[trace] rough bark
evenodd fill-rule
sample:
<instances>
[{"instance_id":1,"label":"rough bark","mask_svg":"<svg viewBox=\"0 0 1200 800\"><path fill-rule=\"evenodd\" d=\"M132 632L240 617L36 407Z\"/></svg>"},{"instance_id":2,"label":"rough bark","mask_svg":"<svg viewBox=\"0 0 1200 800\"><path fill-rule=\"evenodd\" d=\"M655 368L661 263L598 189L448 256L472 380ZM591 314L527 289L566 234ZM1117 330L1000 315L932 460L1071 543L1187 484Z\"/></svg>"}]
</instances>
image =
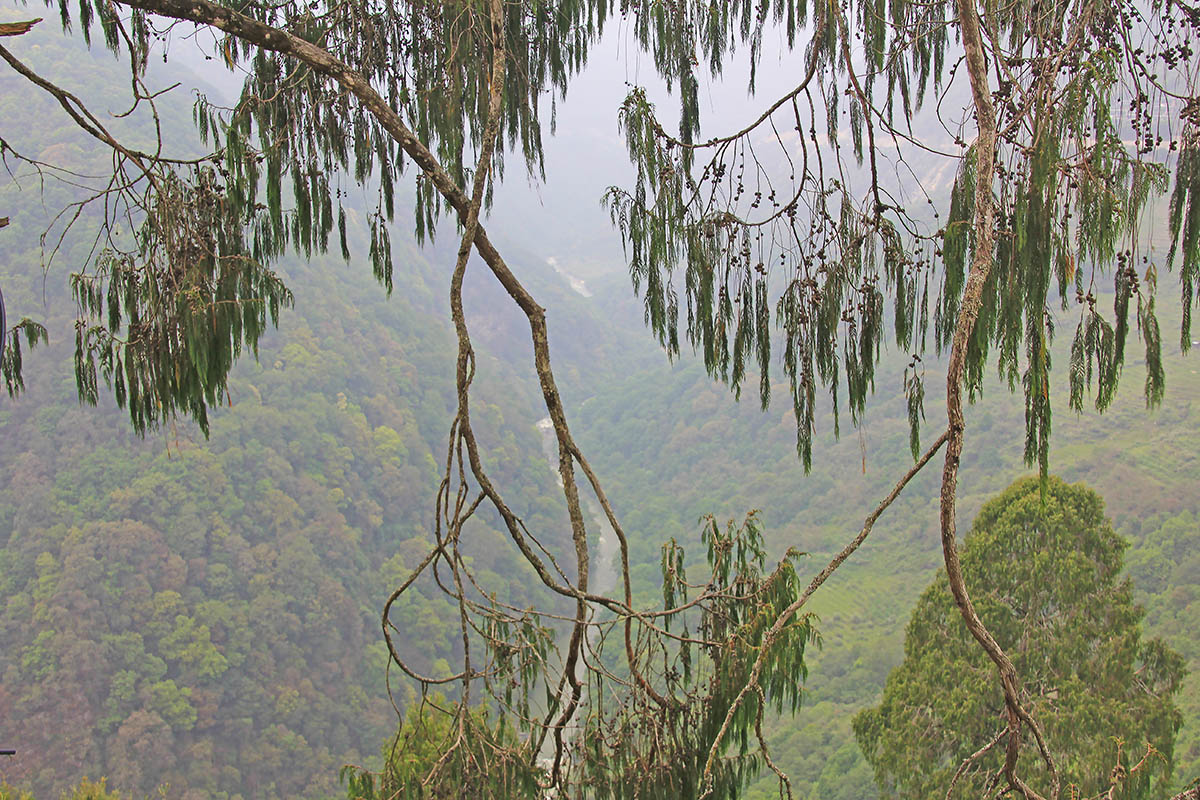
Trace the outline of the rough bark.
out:
<instances>
[{"instance_id":1,"label":"rough bark","mask_svg":"<svg viewBox=\"0 0 1200 800\"><path fill-rule=\"evenodd\" d=\"M963 382L969 343L979 316L985 285L994 260L995 231L993 187L996 172L997 118L988 79L988 70L978 13L973 0L955 0L977 125L975 204L973 224L975 239L970 267L954 331L948 368L946 403L948 435L940 494L940 528L944 561L951 591L968 629L998 669L1008 714L1008 737L1004 773L1010 786L1029 800L1042 797L1024 783L1016 771L1024 725L1032 729L1052 780L1051 797L1057 800L1059 788L1058 774L1039 727L1021 703L1022 687L1014 665L980 619L965 584L957 548L956 519L957 477L964 440Z\"/></svg>"}]
</instances>

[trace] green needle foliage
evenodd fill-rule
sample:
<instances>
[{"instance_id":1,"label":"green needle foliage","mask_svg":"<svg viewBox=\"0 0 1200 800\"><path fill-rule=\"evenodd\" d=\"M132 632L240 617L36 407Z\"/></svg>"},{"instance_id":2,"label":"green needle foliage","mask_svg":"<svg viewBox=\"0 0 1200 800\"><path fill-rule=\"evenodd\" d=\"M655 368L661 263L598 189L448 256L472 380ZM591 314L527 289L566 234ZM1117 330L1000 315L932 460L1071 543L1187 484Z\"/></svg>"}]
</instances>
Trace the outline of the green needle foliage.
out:
<instances>
[{"instance_id":1,"label":"green needle foliage","mask_svg":"<svg viewBox=\"0 0 1200 800\"><path fill-rule=\"evenodd\" d=\"M1145 612L1133 603L1131 582L1120 577L1126 543L1111 529L1098 494L1081 485L1069 485L1052 476L1043 496L1037 478L1022 479L982 507L962 551L962 568L975 593L977 612L1016 664L1030 695L1027 706L1041 723L1070 797L1096 797L1113 788L1112 799L1167 797L1175 737L1182 720L1173 700L1184 674L1183 659L1158 640L1143 640L1139 628ZM904 662L889 675L880 706L858 713L853 730L885 797L920 798L943 796L958 774L952 797L981 797L996 785L1005 756L1007 727L1004 705L991 662L980 651L964 625L943 572L921 596L907 628ZM1025 767L1033 777L1043 765L1030 763Z\"/></svg>"},{"instance_id":2,"label":"green needle foliage","mask_svg":"<svg viewBox=\"0 0 1200 800\"><path fill-rule=\"evenodd\" d=\"M769 570L760 522L753 513L739 525L706 519L702 532L710 571L704 583L688 583L685 551L673 540L662 547L663 610L646 615L669 634L659 637L643 629L630 645L634 650L633 666L608 667L621 647L622 621L609 615L589 629L589 657L606 665L589 671L579 725L568 731L558 784L566 795L610 800L699 798L707 787L715 798L736 798L769 757L761 726L765 713L796 713L801 704L808 646L819 642L813 615L788 610L802 590L793 551ZM553 743L537 715L555 716L561 709L542 672L520 669L519 681L511 662L522 650L521 660L545 661L548 655L527 634L492 630L483 639L491 654L486 680L501 712L493 723L485 710L435 696L410 713L388 751L381 775L353 767L342 772L351 800L383 798L545 798L551 781ZM767 656L760 685L722 731L727 709L748 684L755 660L765 647ZM529 696L545 695L544 705L530 704ZM782 618L778 634L768 639L768 631Z\"/></svg>"},{"instance_id":3,"label":"green needle foliage","mask_svg":"<svg viewBox=\"0 0 1200 800\"><path fill-rule=\"evenodd\" d=\"M419 800L497 797L519 798L536 796L541 770L533 768L513 757L516 734L502 716L498 722L491 722L484 711L467 711L458 716L446 712L444 696L435 695L426 699L410 713L394 739L384 751L385 766L380 774L347 765L341 772L341 779L346 786L348 800ZM450 779L423 784L432 766L440 762ZM469 743L466 747L455 746L460 738ZM479 769L484 764L489 765L486 771Z\"/></svg>"},{"instance_id":4,"label":"green needle foliage","mask_svg":"<svg viewBox=\"0 0 1200 800\"><path fill-rule=\"evenodd\" d=\"M660 682L671 702L659 705L643 693L635 693L610 706L602 700L612 692L604 680L595 680L588 694L600 699L588 715L575 750L579 784L596 800L668 799L701 796L707 788L716 798L735 798L769 758L761 727L764 712L796 714L802 702L802 686L807 674L806 647L819 641L812 614L789 612L779 637L766 640L768 630L793 602L802 588L794 565L800 554L791 551L774 570L767 571L761 526L753 514L739 527L730 522L723 530L712 517L706 520L702 534L712 575L697 613L663 617L664 626L683 629L671 649L651 650L638 663L664 661ZM686 604L689 594L683 550L673 540L663 547L664 611ZM727 711L748 683L755 659L765 646L769 654L760 690L740 706L727 731L721 731ZM713 747L721 757L714 760L709 784L704 773Z\"/></svg>"},{"instance_id":5,"label":"green needle foliage","mask_svg":"<svg viewBox=\"0 0 1200 800\"><path fill-rule=\"evenodd\" d=\"M929 96L962 90L952 2L811 4L803 0L737 0L727 3L533 0L503 4L506 55L501 132L530 172L541 172L542 105L565 90L610 16L619 11L670 85L679 87L680 119L672 134L638 87L620 112L637 183L608 191L607 202L628 243L632 282L645 299L647 323L673 355L684 340L701 353L708 369L737 389L757 377L762 403L769 401L772 353L779 348L798 422L798 453L809 466L819 388L833 395L835 416L844 403L856 421L863 412L889 323L900 351L948 348L974 242L974 168L970 126L946 123L947 137L927 145L911 136ZM1182 344L1187 348L1200 259L1200 114L1191 42L1200 29L1200 15L1187 3L1056 2L1049 6L1017 2L987 12L999 130L995 259L969 349L965 381L976 395L989 362L1027 397L1026 457L1047 469L1053 306L1079 309L1069 377L1074 408L1094 376L1097 408L1106 408L1119 378L1131 329L1146 344L1146 400L1154 405L1163 390L1154 302L1160 264L1150 261L1143 216L1170 183L1168 268L1179 268L1183 309ZM334 231L347 258L344 199L354 184L372 186L370 261L379 280L391 287L390 234L398 179L415 177L415 233L424 238L452 203L425 163L415 171L393 132L349 90L303 63L230 31L218 46L221 61L248 74L241 100L228 109L199 96L194 119L213 157L184 164L137 151L117 150L119 182L95 193L107 203L99 250L81 295L78 378L83 399L95 398L97 368L140 430L181 412L204 423L234 356L256 342L264 315L289 299L266 267L286 247L307 254L327 249ZM456 186L467 187L484 125L492 47L485 3L239 3L240 14L323 48L403 119ZM749 50L752 88L766 37L782 32L801 80L758 121L728 136L703 140L697 89L703 69L720 74L739 46ZM85 0L76 11L61 4L62 24L87 36L98 21L108 47L128 54L139 81L159 40L154 14L184 14L166 1L111 4ZM880 148L886 140L893 173L916 170L907 160L935 158L958 168L948 204L939 190L888 179ZM127 217L139 222L138 246L126 252L110 234ZM166 235L188 216L196 233L180 244ZM153 289L165 286L190 300L163 304ZM191 375L170 376L169 359L192 364ZM19 360L5 361L9 386L19 386ZM194 336L200 313L207 313L212 335ZM81 124L103 130L76 100ZM919 373L904 389L920 405ZM845 154L839 134L848 118L851 146ZM1114 294L1111 312L1101 311L1101 290ZM493 168L502 176L505 147L496 149ZM233 282L249 294L212 291ZM143 85L137 102L153 102Z\"/></svg>"},{"instance_id":6,"label":"green needle foliage","mask_svg":"<svg viewBox=\"0 0 1200 800\"><path fill-rule=\"evenodd\" d=\"M218 42L219 60L247 75L241 100L227 109L198 94L193 115L201 140L212 149L206 157L178 160L159 132L158 149L148 153L121 144L87 109L86 101L41 79L24 64L22 74L63 103L82 128L114 150L113 179L86 185L77 209L93 208L98 219L94 255L73 278L80 314L76 339L76 376L82 401L95 403L101 377L140 433L180 414L193 419L207 432L207 410L222 399L227 373L244 348L253 351L266 325L292 298L268 266L288 248L307 256L327 250L336 226L338 247L349 261L345 200L352 187L368 185L376 197L368 214L370 263L377 278L391 291L393 263L389 228L395 217L397 180L415 174L415 229L419 240L429 236L449 201L420 170L410 170L402 147L374 114L342 87L295 60L230 35ZM473 149L479 146L488 102L488 70L492 44L485 3L371 2L327 5L291 2L237 4L240 13L322 47L375 87L459 186L469 185ZM607 2L506 2L504 26L508 59L501 131L531 173L541 174L541 110L546 94L561 94L611 12ZM85 0L77 6L58 4L62 26L89 39L98 21L108 47L131 63L136 107L155 107L154 92L143 83L149 57L165 41L155 9ZM3 373L10 395L21 388L21 352L15 335L4 343ZM9 162L42 166L0 140L0 156ZM503 146L495 151L495 174L503 175Z\"/></svg>"}]
</instances>

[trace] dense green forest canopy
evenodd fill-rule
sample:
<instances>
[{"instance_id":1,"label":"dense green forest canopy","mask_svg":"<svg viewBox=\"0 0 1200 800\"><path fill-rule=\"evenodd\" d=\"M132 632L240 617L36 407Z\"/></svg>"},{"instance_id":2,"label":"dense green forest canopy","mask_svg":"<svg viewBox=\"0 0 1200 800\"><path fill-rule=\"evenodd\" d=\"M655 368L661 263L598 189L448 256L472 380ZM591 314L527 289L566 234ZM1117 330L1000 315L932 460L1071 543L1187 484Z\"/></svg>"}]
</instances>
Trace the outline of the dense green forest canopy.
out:
<instances>
[{"instance_id":1,"label":"dense green forest canopy","mask_svg":"<svg viewBox=\"0 0 1200 800\"><path fill-rule=\"evenodd\" d=\"M758 506L775 553L795 544L812 554L806 569L815 570L840 549L860 509L888 490L891 475L905 468L907 432L904 395L899 385L902 363L880 373L881 391L858 434L835 441L828 431L816 443L824 467L805 476L794 454L794 420L790 414L762 414L750 405L732 406L694 365L623 379L580 408L581 439L596 455L598 471L613 476L611 493L631 529L651 532L635 544L631 558L645 583L652 582L658 535L685 537L695 515L707 512L727 515ZM1191 421L1200 380L1189 357L1170 347L1164 363L1173 383L1160 410L1147 414L1139 386L1125 385L1100 425L1093 415L1064 415L1057 421L1051 459L1063 477L1099 488L1118 534L1132 542L1125 559L1137 603L1147 609L1145 635L1161 637L1186 658L1189 671L1177 700L1185 720L1176 740L1171 796L1198 775L1200 752L1195 715L1200 706L1197 638L1191 630L1200 594L1193 584L1200 556L1192 480L1200 439ZM879 704L884 681L904 657L904 629L922 589L932 581L943 559L929 522L936 513L937 475L919 474L857 552L816 593L807 606L818 615L823 647L810 651L804 706L798 716L763 722L776 762L793 780L797 796L837 800L878 797L873 771L859 750L849 723L858 710ZM1025 418L1021 398L991 391L967 410L973 445L964 452L960 500L963 519L973 519L980 506L1024 474L1021 441L1011 433ZM746 796L759 800L778 796L776 779L765 769ZM1057 341L1054 355L1063 359L1069 342ZM1054 401L1066 404L1068 387L1060 387Z\"/></svg>"},{"instance_id":2,"label":"dense green forest canopy","mask_svg":"<svg viewBox=\"0 0 1200 800\"><path fill-rule=\"evenodd\" d=\"M397 252L407 266L403 299L388 300L369 279L348 282L341 262L290 263L286 279L316 295L262 340L261 361L244 363L230 381L233 406L223 410L207 439L185 426L142 442L112 403L80 409L71 384L71 304L65 285L48 281L51 342L39 355L26 395L0 410L5 464L0 492L0 640L0 740L19 754L0 763L2 778L53 799L82 775L106 776L123 797L154 796L159 785L170 786L168 796L314 798L338 796L338 770L346 763L374 765L397 720L386 687L387 652L378 632L378 611L390 591L429 548L428 487L437 482L436 456L452 404L452 335L437 313L437 271L409 241ZM528 390L500 361L501 373L484 384L499 403L479 403L477 413L499 433L493 444L497 473L521 484L510 502L539 529L561 529L564 516L550 501L556 487L542 457ZM398 643L422 671L444 676L456 658L453 606L425 579L397 605ZM16 302L39 303L37 205L8 191L15 212L2 273ZM512 602L541 605L530 576L506 556L495 522L474 528L476 572ZM29 131L54 110L5 91L5 119L26 119ZM66 75L81 56L52 38L40 41ZM46 149L77 141L70 129L43 130ZM394 684L396 702L406 709L416 696ZM487 296L473 298L474 308L495 304Z\"/></svg>"},{"instance_id":3,"label":"dense green forest canopy","mask_svg":"<svg viewBox=\"0 0 1200 800\"><path fill-rule=\"evenodd\" d=\"M59 592L34 600L36 556L46 551L74 566L45 584L78 587L78 550L69 540L46 536L42 506L62 503L53 519L140 520L189 566L183 596L191 607L211 594L197 560L197 539L214 542L207 563L226 561L220 522L254 545L254 562L238 554L226 597L254 597L274 587L303 621L306 582L328 575L358 599L365 640L377 640L377 607L400 576L388 570L423 551L423 482L436 480L433 465L422 480L408 476L419 454L438 446L452 391L450 374L436 380L450 335L438 317L437 269L407 249L400 258L430 283L402 285L387 302L366 276L333 264L289 264L284 274L297 291L298 307L263 345L261 365L242 364L231 387L235 407L216 416L209 442L182 426L176 434L139 444L115 408L79 409L70 392L70 340L51 335L52 350L40 351L29 394L1 415L6 457L22 469L0 471L0 528L17 536L0 563L5 601L24 593L31 602L12 605L3 630L0 743L20 748L18 759L0 762L2 777L53 799L79 775L106 776L122 797L150 795L164 782L175 796L197 787L249 796L237 778L308 784L301 797L331 796L341 762L370 766L395 719L381 692L383 648L343 649L338 665L337 681L315 660L293 656L310 650L305 635L332 636L322 625L287 627L264 641L286 658L260 659L253 674L232 666L256 692L251 719L224 700L189 730L161 731L172 756L133 761L141 777L103 754L121 728L99 729L116 665L89 659L101 675L79 693L53 690L80 670L70 642L97 640L97 632L66 627L36 649L60 668L43 680L23 671L20 657L37 637L37 609L62 606ZM691 542L697 516L710 511L724 518L758 506L772 553L796 544L812 553L802 571L839 549L859 506L873 501L905 459L904 395L881 396L865 428L867 472L861 471L859 437L822 437L817 451L831 467L806 477L795 457L791 417L734 405L695 365L659 366L637 335L638 310L615 280L587 302L627 333L616 339L582 315L565 318L563 330L586 330L599 350L563 354L564 365L602 364L601 351L624 353L571 403L600 391L577 411L582 440L602 473L613 475L612 496L632 533L631 562L646 606L659 596L659 546L664 535ZM1138 601L1150 611L1144 628L1187 656L1192 672L1179 701L1186 720L1176 747L1175 785L1180 789L1200 766L1197 615L1200 611L1200 541L1191 475L1200 443L1189 421L1199 383L1189 359L1170 352L1164 365L1174 378L1162 409L1148 416L1136 386L1126 386L1102 427L1089 415L1059 421L1052 458L1057 470L1102 488L1118 531L1134 543L1126 557ZM860 550L812 599L824 645L809 653L804 707L795 718L763 720L774 757L795 783L797 796L852 800L876 797L871 774L847 724L856 709L878 703L883 680L902 657L903 624L939 557L928 527L935 482L919 477ZM991 393L969 411L978 446L964 460L964 513L968 516L1021 471L1021 444L1010 437L1024 410L1004 393ZM529 398L503 401L523 386L502 364L519 366L525 356L517 348L502 361L487 361L506 381L492 416L514 434L505 455L545 514L553 485L544 463L539 471ZM405 652L455 660L452 609L429 594L398 616ZM304 536L317 542L311 571L274 572L277 538L255 530L287 497L301 506ZM266 478L278 491L239 491L239 504L215 503L204 489L215 473L177 469L176 437L188 461L228 463L228 481L251 488ZM296 707L273 702L286 669L313 683ZM35 729L61 741L65 749L47 748L49 786L24 773L42 748ZM351 530L347 553L333 558L323 524L341 514ZM407 453L344 424L363 411L367 427L395 430ZM211 627L218 652L236 655L246 640L220 641L207 604L191 615ZM375 718L342 708L356 686L377 704ZM212 510L173 526L173 507L153 497L170 485L172 506ZM766 770L743 795L758 800L778 796L772 775ZM94 710L78 735L64 738L58 719L75 719L82 702ZM177 686L199 689L150 638L145 650L167 662ZM333 712L350 721L352 750L340 749ZM143 476L136 506L123 502L128 474ZM394 472L374 454L378 440L405 464ZM493 565L495 586L515 572L513 563ZM139 613L136 593L114 601L126 613ZM499 542L477 530L479 559ZM242 441L252 457L233 460L223 452ZM542 287L564 313L572 298ZM536 274L537 258L522 260ZM692 563L705 555L693 545Z\"/></svg>"},{"instance_id":4,"label":"dense green forest canopy","mask_svg":"<svg viewBox=\"0 0 1200 800\"><path fill-rule=\"evenodd\" d=\"M455 345L455 399L434 519L434 544L385 604L384 628L393 662L423 686L458 684L451 746L525 764L516 774L545 788L586 780L588 759L570 755L572 727L613 684L629 690L608 730L660 720L668 732L691 731L696 707L719 710L663 792L688 784L704 795L734 793L751 749L772 765L759 725L765 707L795 706L806 666L794 643L810 636L803 604L860 544L911 479L945 446L938 518L950 591L971 635L996 666L1009 718L1005 784L1026 797L1059 794L1062 783L1019 672L975 610L958 560L955 501L964 441L963 391L977 396L990 364L1025 400L1025 459L1048 469L1054 293L1078 315L1068 371L1069 405L1079 411L1090 386L1101 411L1112 402L1131 328L1144 340L1147 403L1161 402L1165 378L1155 300L1159 266L1176 267L1182 286L1181 342L1186 350L1200 244L1196 78L1190 42L1200 16L1190 4L1066 3L977 8L973 2L812 7L800 2L648 3L249 4L235 9L204 1L134 0L61 9L62 23L89 37L95 22L109 48L129 58L134 106L156 105L145 67L177 20L217 29L219 60L248 70L242 98L228 110L201 97L193 114L211 155L166 154L161 134L142 146L120 141L75 95L44 79L6 47L0 56L36 90L51 94L83 130L111 151L113 171L93 191L106 212L72 288L81 313L76 339L76 376L82 398L95 403L103 380L142 432L183 413L208 430L208 410L228 394L229 369L293 298L269 264L289 247L311 256L336 242L349 257L342 180L379 186L366 246L377 277L390 289L395 280L390 232L398 176L412 162L418 239L449 211L462 228L449 297ZM753 526L710 535L709 571L696 587L686 584L683 555L669 543L663 557L664 608L649 613L634 606L627 533L569 426L550 358L545 312L490 239L480 215L510 147L536 172L540 162L539 95L564 91L610 14L619 12L682 101L677 132L669 132L636 88L622 110L636 185L608 196L652 330L672 354L682 338L702 353L706 369L738 389L757 371L762 403L769 401L776 337L795 417L799 457L809 466L818 386L860 421L872 388L886 326L908 366L904 379L913 463L867 517L861 531L803 590L787 558L768 571ZM540 392L555 440L571 543L559 555L517 509L474 425L476 358L461 287L474 250L527 320ZM798 51L799 83L747 128L725 137L701 138L697 95L700 64L717 74L736 44L761 58L767 30ZM497 598L460 554L461 535L485 506L546 589L574 608L562 659L546 658L556 639L539 612ZM409 663L392 637L391 610L429 568L460 612L461 666L438 676ZM892 167L907 165L903 144L948 160L956 175L946 208L929 220L880 170L884 139L897 144ZM590 488L618 539L619 591L610 596L590 585L590 548L580 489ZM923 101L957 86L970 93L951 145L925 143L911 131ZM947 354L946 428L921 451L926 337ZM484 691L524 736L472 739L471 693ZM1166 264L1150 263L1142 223L1156 195L1170 189ZM597 621L614 629L624 677L611 672L589 633ZM641 763L626 737L595 737L594 759ZM20 339L13 336L2 360L10 391L21 387ZM1045 785L1030 786L1018 766L1021 740L1041 762ZM475 780L443 760L433 766L425 782ZM1113 281L1111 317L1099 310L1101 279ZM5 146L8 158L42 169L42 161ZM690 662L695 644L705 659L702 670L675 669ZM849 117L849 155L837 131L842 113ZM27 346L42 334L34 322L22 322ZM554 753L540 776L543 744ZM485 777L487 759L467 759ZM750 613L760 600L770 619Z\"/></svg>"},{"instance_id":5,"label":"dense green forest canopy","mask_svg":"<svg viewBox=\"0 0 1200 800\"><path fill-rule=\"evenodd\" d=\"M1044 488L1036 479L1021 480L983 506L964 542L963 569L978 592L980 616L1010 651L1035 696L1031 700L1063 767L1062 779L1078 797L1106 796L1127 798L1165 796L1163 774L1170 776L1180 716L1174 702L1184 671L1182 658L1159 640L1141 638L1143 610L1134 606L1130 581L1120 578L1126 541L1120 539L1104 516L1102 500L1091 489L1052 478ZM862 711L854 719L855 733L886 797L929 797L953 786L958 797L986 796L1002 774L1004 726L997 717L1004 704L990 675L991 665L975 646L958 613L943 574L918 599L906 632L905 661L889 675L880 706ZM1120 771L1121 781L1112 781L1113 769Z\"/></svg>"}]
</instances>

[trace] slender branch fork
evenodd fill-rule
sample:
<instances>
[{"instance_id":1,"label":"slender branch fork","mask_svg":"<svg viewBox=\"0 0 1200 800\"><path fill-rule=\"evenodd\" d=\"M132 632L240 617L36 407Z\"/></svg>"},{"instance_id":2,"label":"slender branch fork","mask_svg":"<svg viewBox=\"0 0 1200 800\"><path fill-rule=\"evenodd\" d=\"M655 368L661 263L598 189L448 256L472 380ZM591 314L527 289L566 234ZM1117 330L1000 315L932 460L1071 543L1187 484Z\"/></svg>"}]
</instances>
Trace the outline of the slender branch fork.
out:
<instances>
[{"instance_id":1,"label":"slender branch fork","mask_svg":"<svg viewBox=\"0 0 1200 800\"><path fill-rule=\"evenodd\" d=\"M908 484L933 457L949 437L949 432L943 432L897 483L889 493L866 519L858 535L840 551L818 575L814 577L804 592L781 614L766 635L748 681L742 689L726 714L722 727L709 753L704 770L705 797L710 796L713 770L721 745L737 711L751 692L761 691L759 684L767 652L772 640L778 636L787 620L806 603L813 593L853 554L869 535L875 523Z\"/></svg>"}]
</instances>

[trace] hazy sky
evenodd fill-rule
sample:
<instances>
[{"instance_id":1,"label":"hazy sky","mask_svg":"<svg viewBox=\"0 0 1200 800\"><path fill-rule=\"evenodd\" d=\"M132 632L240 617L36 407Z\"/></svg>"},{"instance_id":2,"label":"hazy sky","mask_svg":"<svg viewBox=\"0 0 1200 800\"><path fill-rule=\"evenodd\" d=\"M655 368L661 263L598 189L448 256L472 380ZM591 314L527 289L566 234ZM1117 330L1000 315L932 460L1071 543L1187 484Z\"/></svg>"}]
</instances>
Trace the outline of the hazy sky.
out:
<instances>
[{"instance_id":1,"label":"hazy sky","mask_svg":"<svg viewBox=\"0 0 1200 800\"><path fill-rule=\"evenodd\" d=\"M617 16L607 23L604 38L594 46L584 71L571 80L565 100L543 96L541 112L544 128L545 180L528 176L519 157L508 158L505 179L495 192L495 202L485 223L499 242L510 241L536 258L553 259L559 269L582 280L625 273L626 265L618 232L599 201L609 185L632 187L634 175L618 124L618 109L632 85L645 86L665 125L674 130L678 119L678 102L658 76L650 57L640 51L627 25ZM781 28L764 33L763 52L757 72L757 96L748 96L749 49L736 50L719 78L701 69L701 131L706 138L739 129L757 117L770 102L796 85L803 73L803 47L789 52ZM241 79L208 55L214 51L212 32L197 33L181 25L174 28L170 49L171 61L188 67L232 98L240 88ZM923 117L913 127L932 132L931 120ZM906 173L891 173L901 186L912 178ZM933 175L931 164L916 164L922 175ZM551 107L555 108L556 130L550 134ZM946 139L939 127L937 139Z\"/></svg>"},{"instance_id":2,"label":"hazy sky","mask_svg":"<svg viewBox=\"0 0 1200 800\"><path fill-rule=\"evenodd\" d=\"M678 118L677 101L658 77L650 57L639 51L628 29L616 19L606 29L604 37L594 48L584 71L571 81L565 102L557 103L556 134L549 136L550 97L541 113L546 124L545 153L546 182L528 180L516 159L510 161L504 185L497 190L491 225L505 236L520 240L525 248L542 257L553 257L568 273L587 279L602 274L624 273L626 266L618 233L599 201L608 185L632 186L634 175L618 123L618 108L633 85L645 86L664 123L673 129ZM759 69L757 98L748 97L748 50L737 53L719 80L705 73L701 82L702 130L707 137L738 129L758 115L767 101L789 90L799 79L802 58L798 52L788 53L781 39L777 48L764 57Z\"/></svg>"}]
</instances>

